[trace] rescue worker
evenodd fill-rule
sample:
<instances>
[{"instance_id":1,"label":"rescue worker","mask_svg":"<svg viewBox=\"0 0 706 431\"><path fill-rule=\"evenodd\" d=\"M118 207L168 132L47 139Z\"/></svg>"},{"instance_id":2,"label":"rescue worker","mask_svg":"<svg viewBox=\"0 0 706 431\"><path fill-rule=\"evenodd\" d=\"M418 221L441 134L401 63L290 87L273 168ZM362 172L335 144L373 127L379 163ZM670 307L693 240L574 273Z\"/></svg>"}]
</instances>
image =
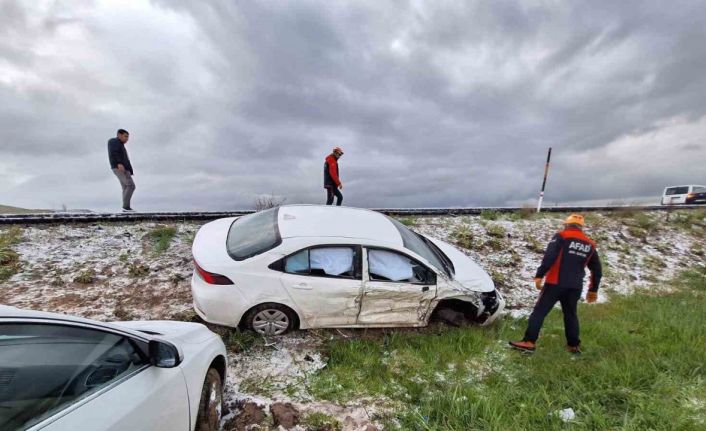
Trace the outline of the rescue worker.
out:
<instances>
[{"instance_id":1,"label":"rescue worker","mask_svg":"<svg viewBox=\"0 0 706 431\"><path fill-rule=\"evenodd\" d=\"M338 160L344 153L340 147L334 147L331 154L326 157L324 167L324 187L327 191L327 198L326 205L332 205L334 197L336 197L336 205L340 206L342 202L342 195L340 191L344 188L339 176Z\"/></svg>"},{"instance_id":2,"label":"rescue worker","mask_svg":"<svg viewBox=\"0 0 706 431\"><path fill-rule=\"evenodd\" d=\"M571 214L565 221L565 228L556 234L550 242L534 279L535 286L541 293L529 318L528 325L522 341L510 341L510 345L518 350L534 352L541 327L546 316L557 302L561 303L568 352L576 354L580 353L579 323L577 315L577 304L581 296L586 266L591 272L590 282L586 299L587 303L594 303L597 299L597 293L602 275L601 263L596 248L596 244L583 233L584 217L577 214ZM543 287L542 280L546 277Z\"/></svg>"}]
</instances>

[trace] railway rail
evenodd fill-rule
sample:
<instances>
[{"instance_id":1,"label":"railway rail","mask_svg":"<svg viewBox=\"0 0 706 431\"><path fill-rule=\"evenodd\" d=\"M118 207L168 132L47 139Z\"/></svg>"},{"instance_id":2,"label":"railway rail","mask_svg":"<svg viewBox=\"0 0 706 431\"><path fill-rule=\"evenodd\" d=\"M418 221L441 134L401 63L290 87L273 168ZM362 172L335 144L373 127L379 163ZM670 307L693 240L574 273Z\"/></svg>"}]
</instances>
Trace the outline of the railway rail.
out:
<instances>
[{"instance_id":1,"label":"railway rail","mask_svg":"<svg viewBox=\"0 0 706 431\"><path fill-rule=\"evenodd\" d=\"M55 224L78 223L153 221L172 221L213 220L218 218L239 216L256 212L252 210L235 210L233 211L203 212L145 212L123 213L87 212L64 212L21 214L0 214L0 225L18 224L22 225L37 224ZM485 211L495 211L505 213L520 211L535 211L530 208L524 207L467 207L465 208L379 208L374 210L388 215L403 216L477 215ZM668 211L680 209L706 209L706 205L683 205L673 206L651 205L649 206L557 206L542 208L543 212L641 211Z\"/></svg>"}]
</instances>

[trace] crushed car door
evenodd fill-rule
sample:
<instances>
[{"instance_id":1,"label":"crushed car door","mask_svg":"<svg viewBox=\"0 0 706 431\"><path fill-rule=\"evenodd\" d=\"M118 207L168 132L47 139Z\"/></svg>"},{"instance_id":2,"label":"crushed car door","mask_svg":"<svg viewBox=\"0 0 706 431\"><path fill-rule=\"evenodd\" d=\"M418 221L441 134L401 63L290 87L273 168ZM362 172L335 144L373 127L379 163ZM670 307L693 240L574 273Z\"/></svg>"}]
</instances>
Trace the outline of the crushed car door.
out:
<instances>
[{"instance_id":1,"label":"crushed car door","mask_svg":"<svg viewBox=\"0 0 706 431\"><path fill-rule=\"evenodd\" d=\"M283 285L301 313L300 317L309 327L342 326L355 324L359 310L362 287L360 247L345 245L328 245L308 248L286 257L284 263L284 272L281 278Z\"/></svg>"},{"instance_id":2,"label":"crushed car door","mask_svg":"<svg viewBox=\"0 0 706 431\"><path fill-rule=\"evenodd\" d=\"M431 303L436 296L436 273L424 265L404 254L393 250L374 248L366 248L364 287L358 323L371 326L382 325L418 325L425 322Z\"/></svg>"}]
</instances>

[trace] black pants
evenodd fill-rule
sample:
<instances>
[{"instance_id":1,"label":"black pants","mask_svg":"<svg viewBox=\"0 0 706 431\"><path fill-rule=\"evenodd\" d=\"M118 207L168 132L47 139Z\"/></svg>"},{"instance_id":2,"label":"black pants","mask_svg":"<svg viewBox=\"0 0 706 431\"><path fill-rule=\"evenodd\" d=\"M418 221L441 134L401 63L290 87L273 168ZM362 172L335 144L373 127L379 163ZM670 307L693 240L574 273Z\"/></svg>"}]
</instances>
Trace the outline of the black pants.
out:
<instances>
[{"instance_id":1,"label":"black pants","mask_svg":"<svg viewBox=\"0 0 706 431\"><path fill-rule=\"evenodd\" d=\"M580 345L579 332L579 323L577 313L577 303L581 296L581 289L568 289L553 285L545 285L536 304L529 318L528 325L524 338L524 341L536 342L545 318L557 301L561 304L564 320L565 334L568 346L577 347Z\"/></svg>"},{"instance_id":2,"label":"black pants","mask_svg":"<svg viewBox=\"0 0 706 431\"><path fill-rule=\"evenodd\" d=\"M334 196L335 196L337 200L336 205L340 206L343 198L341 193L338 188L334 187L326 187L327 193L327 198L326 205L332 205L333 203Z\"/></svg>"}]
</instances>

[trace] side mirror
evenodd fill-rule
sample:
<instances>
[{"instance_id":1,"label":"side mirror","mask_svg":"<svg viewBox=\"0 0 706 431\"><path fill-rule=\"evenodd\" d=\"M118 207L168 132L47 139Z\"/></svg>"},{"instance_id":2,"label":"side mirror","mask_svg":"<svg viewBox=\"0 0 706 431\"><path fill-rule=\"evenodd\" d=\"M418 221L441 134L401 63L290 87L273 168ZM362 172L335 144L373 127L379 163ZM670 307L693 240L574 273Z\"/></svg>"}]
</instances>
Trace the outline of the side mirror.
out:
<instances>
[{"instance_id":1,"label":"side mirror","mask_svg":"<svg viewBox=\"0 0 706 431\"><path fill-rule=\"evenodd\" d=\"M150 361L152 365L161 368L172 368L177 366L183 361L176 346L165 341L151 340L148 345Z\"/></svg>"}]
</instances>

